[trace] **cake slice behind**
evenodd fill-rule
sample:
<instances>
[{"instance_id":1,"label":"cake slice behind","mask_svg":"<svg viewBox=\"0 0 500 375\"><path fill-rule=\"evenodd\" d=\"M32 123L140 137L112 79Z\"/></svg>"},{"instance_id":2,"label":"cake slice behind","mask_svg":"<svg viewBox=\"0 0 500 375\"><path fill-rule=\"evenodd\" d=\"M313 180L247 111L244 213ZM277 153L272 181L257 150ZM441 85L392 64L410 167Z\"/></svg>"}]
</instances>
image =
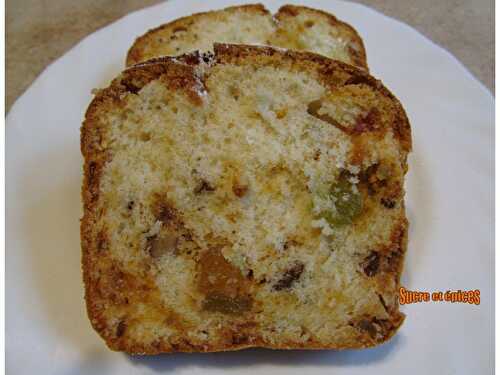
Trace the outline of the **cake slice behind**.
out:
<instances>
[{"instance_id":1,"label":"cake slice behind","mask_svg":"<svg viewBox=\"0 0 500 375\"><path fill-rule=\"evenodd\" d=\"M326 12L301 6L286 5L281 7L274 16L261 4L253 4L231 7L220 10L196 14L178 19L158 27L137 38L128 53L126 64L130 66L149 59L166 55L174 56L194 51L210 51L214 42L226 43L259 44L275 46L290 49L310 51L330 57L367 70L366 54L362 40L354 28Z\"/></svg>"}]
</instances>

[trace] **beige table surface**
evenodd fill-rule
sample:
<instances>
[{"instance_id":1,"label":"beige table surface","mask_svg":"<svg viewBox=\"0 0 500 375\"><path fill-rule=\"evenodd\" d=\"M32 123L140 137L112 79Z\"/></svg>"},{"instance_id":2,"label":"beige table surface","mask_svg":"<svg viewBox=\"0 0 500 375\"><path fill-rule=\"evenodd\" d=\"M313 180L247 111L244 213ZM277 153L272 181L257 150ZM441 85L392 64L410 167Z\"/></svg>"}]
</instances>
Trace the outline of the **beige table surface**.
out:
<instances>
[{"instance_id":1,"label":"beige table surface","mask_svg":"<svg viewBox=\"0 0 500 375\"><path fill-rule=\"evenodd\" d=\"M47 65L59 57L85 36L102 27L135 10L161 2L158 0L6 0L6 110L8 111L18 96L22 94ZM374 8L391 17L401 20L415 28L435 42L451 52L481 81L491 90L494 90L494 0L353 0Z\"/></svg>"}]
</instances>

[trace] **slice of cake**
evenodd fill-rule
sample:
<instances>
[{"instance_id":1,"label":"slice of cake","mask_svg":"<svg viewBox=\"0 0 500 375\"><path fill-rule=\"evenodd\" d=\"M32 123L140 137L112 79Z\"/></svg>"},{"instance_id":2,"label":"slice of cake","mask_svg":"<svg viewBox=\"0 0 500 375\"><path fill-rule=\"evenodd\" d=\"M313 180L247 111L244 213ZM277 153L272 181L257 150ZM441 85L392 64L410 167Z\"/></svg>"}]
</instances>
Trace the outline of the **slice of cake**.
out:
<instances>
[{"instance_id":1,"label":"slice of cake","mask_svg":"<svg viewBox=\"0 0 500 375\"><path fill-rule=\"evenodd\" d=\"M405 215L403 185L411 143L409 123L400 102L378 81L357 68L314 54L279 50L268 47L216 44L213 53L152 60L125 70L109 87L98 92L88 108L81 132L81 148L85 160L83 189L84 215L81 225L84 276L88 313L93 326L113 350L147 354L178 351L224 351L251 347L327 349L360 348L378 345L393 336L404 318L398 307L398 287L406 248L407 222Z\"/></svg>"},{"instance_id":2,"label":"slice of cake","mask_svg":"<svg viewBox=\"0 0 500 375\"><path fill-rule=\"evenodd\" d=\"M166 55L174 56L198 50L203 52L212 50L212 45L216 42L271 45L289 49L311 51L367 70L365 49L362 40L354 28L323 11L300 6L285 5L273 16L262 4L254 4L231 7L216 11L201 13L178 19L149 31L137 39L129 51L126 63L130 66L149 59Z\"/></svg>"}]
</instances>

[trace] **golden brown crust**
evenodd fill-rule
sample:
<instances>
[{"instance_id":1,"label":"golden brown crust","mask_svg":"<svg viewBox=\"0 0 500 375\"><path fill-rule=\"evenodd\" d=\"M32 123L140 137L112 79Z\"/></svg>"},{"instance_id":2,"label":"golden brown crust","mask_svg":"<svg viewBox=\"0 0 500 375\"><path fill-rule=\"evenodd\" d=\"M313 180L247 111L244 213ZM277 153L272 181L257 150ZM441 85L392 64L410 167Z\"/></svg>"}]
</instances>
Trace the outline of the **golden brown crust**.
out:
<instances>
[{"instance_id":1,"label":"golden brown crust","mask_svg":"<svg viewBox=\"0 0 500 375\"><path fill-rule=\"evenodd\" d=\"M126 59L126 65L130 66L145 60L144 49L156 35L170 29L174 32L178 29L186 29L196 21L211 17L221 13L245 12L266 15L270 15L270 12L261 4L248 4L246 5L236 6L225 8L221 10L198 13L188 16L180 18L152 29L136 39L134 43L128 51ZM287 18L296 16L304 12L313 16L325 17L332 26L341 30L350 36L357 48L349 48L348 53L354 65L368 71L366 52L363 41L355 29L347 23L339 20L333 15L324 11L303 6L287 5L283 5L273 17L276 21L286 22Z\"/></svg>"},{"instance_id":2,"label":"golden brown crust","mask_svg":"<svg viewBox=\"0 0 500 375\"><path fill-rule=\"evenodd\" d=\"M104 339L111 349L137 354L155 354L169 352L208 352L237 350L253 347L263 347L275 349L334 349L365 348L377 345L388 340L394 335L404 319L404 315L395 309L388 309L389 319L379 320L370 317L352 322L351 326L359 330L359 336L342 346L317 341L313 338L305 342L293 342L277 344L266 340L250 328L240 327L228 328L226 336L215 344L207 345L191 342L186 338L173 342L159 342L144 344L127 341L121 338L127 326L120 322L115 332L110 332L104 320L99 302L103 298L113 298L103 294L103 288L99 286L100 274L106 274L106 278L128 290L140 289L147 295L157 293L152 281L144 280L138 281L128 275L115 264L99 264L99 252L106 247L107 240L105 231L96 229L103 207L98 208L100 180L103 168L108 159L107 148L104 142L106 129L100 120L100 113L108 107L122 106L121 99L124 94L135 93L152 80L158 79L172 89L185 92L194 103L200 104L199 90L203 85L195 71L196 66L206 63L197 53L177 58L160 58L149 61L126 70L105 89L99 91L87 110L81 131L81 150L85 160L82 193L84 213L81 223L82 265L88 315L94 328ZM411 135L408 120L400 103L380 82L361 70L346 64L311 53L287 51L266 47L220 44L214 44L215 57L208 64L248 64L280 66L287 66L298 71L309 71L332 88L344 85L364 84L375 88L378 92L392 100L397 115L393 128L394 135L400 142L403 156L401 162L406 171L406 156L411 148ZM402 208L402 218L394 227L390 247L377 250L387 258L380 280L381 283L384 277L392 277L398 285L407 244L407 222ZM395 259L388 258L394 252ZM180 317L177 324L182 324Z\"/></svg>"}]
</instances>

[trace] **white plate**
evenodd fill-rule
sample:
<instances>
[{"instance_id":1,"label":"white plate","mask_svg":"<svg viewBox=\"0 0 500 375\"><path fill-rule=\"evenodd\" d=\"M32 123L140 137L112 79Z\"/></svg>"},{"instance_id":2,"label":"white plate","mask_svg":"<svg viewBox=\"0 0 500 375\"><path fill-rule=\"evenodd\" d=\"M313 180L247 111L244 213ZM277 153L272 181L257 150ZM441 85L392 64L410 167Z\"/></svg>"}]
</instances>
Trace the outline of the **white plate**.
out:
<instances>
[{"instance_id":1,"label":"white plate","mask_svg":"<svg viewBox=\"0 0 500 375\"><path fill-rule=\"evenodd\" d=\"M414 146L407 183L407 203L410 222L410 241L403 283L410 290L435 291L480 289L482 304L423 303L403 306L408 318L395 338L381 347L362 351L320 352L253 350L231 353L166 355L142 358L109 351L90 325L85 312L80 264L79 221L81 214L80 192L82 163L79 147L79 127L93 88L103 86L122 69L126 52L136 36L163 22L195 12L224 7L236 3L231 1L174 1L134 13L91 35L46 69L11 109L6 126L6 220L6 308L7 372L14 374L145 374L168 371L181 374L259 373L266 374L343 373L470 374L491 373L493 369L494 253L493 157L494 101L490 93L469 74L457 60L409 27L363 6L337 1L307 1L307 5L329 11L356 27L365 41L371 72L388 86L403 103L412 124ZM264 1L273 12L281 5L279 1Z\"/></svg>"}]
</instances>

